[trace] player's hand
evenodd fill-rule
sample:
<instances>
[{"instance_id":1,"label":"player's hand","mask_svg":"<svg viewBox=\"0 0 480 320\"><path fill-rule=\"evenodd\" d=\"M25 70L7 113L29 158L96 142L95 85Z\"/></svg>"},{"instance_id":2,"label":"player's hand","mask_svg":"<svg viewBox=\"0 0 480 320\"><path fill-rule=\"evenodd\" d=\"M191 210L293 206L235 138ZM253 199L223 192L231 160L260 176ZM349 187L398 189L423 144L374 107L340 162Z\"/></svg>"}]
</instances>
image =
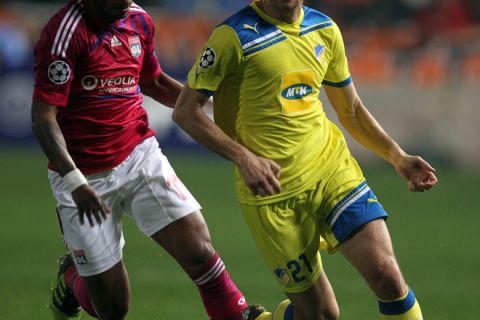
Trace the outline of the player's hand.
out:
<instances>
[{"instance_id":1,"label":"player's hand","mask_svg":"<svg viewBox=\"0 0 480 320\"><path fill-rule=\"evenodd\" d=\"M72 197L74 201L77 205L79 212L79 216L80 222L83 226L86 217L91 227L95 226L94 225L94 219L97 224L101 224L103 219L105 220L108 213L110 213L110 209L106 206L102 199L97 195L93 188L86 184L80 186L72 192Z\"/></svg>"},{"instance_id":2,"label":"player's hand","mask_svg":"<svg viewBox=\"0 0 480 320\"><path fill-rule=\"evenodd\" d=\"M430 164L420 157L416 156L406 155L399 159L395 165L395 168L399 175L406 179L408 182L408 186L411 191L418 192L423 192L431 188L438 183L438 179L435 175L435 170Z\"/></svg>"},{"instance_id":3,"label":"player's hand","mask_svg":"<svg viewBox=\"0 0 480 320\"><path fill-rule=\"evenodd\" d=\"M246 184L251 191L253 195L268 196L278 193L282 190L278 179L280 175L280 166L272 160L257 156L251 153L238 165Z\"/></svg>"}]
</instances>

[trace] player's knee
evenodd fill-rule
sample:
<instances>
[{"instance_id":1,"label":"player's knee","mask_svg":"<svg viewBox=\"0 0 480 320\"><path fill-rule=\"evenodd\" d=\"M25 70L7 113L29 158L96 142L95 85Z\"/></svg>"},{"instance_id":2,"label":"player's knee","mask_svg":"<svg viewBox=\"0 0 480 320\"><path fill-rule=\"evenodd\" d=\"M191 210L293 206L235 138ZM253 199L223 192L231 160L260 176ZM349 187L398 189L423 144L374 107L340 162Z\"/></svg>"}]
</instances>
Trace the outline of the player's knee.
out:
<instances>
[{"instance_id":1,"label":"player's knee","mask_svg":"<svg viewBox=\"0 0 480 320\"><path fill-rule=\"evenodd\" d=\"M374 272L374 276L372 280L372 287L378 297L383 300L393 300L399 298L405 294L405 283L396 259L392 256L385 259L382 262Z\"/></svg>"},{"instance_id":2,"label":"player's knee","mask_svg":"<svg viewBox=\"0 0 480 320\"><path fill-rule=\"evenodd\" d=\"M330 305L321 312L320 317L315 319L316 320L337 320L339 317L340 313L339 309L338 304L334 303L336 304Z\"/></svg>"}]
</instances>

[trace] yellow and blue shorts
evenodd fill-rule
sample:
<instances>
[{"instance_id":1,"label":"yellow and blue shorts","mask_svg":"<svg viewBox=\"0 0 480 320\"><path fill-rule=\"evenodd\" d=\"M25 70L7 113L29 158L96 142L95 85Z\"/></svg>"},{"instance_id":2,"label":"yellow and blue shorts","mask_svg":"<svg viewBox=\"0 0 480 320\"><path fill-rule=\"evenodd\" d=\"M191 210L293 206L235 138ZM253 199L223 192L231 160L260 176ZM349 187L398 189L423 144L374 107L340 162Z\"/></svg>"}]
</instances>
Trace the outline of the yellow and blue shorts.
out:
<instances>
[{"instance_id":1,"label":"yellow and blue shorts","mask_svg":"<svg viewBox=\"0 0 480 320\"><path fill-rule=\"evenodd\" d=\"M241 204L242 211L255 241L268 267L274 274L283 290L292 293L305 291L315 283L322 271L322 265L319 251L323 240L327 243L329 249L333 252L338 245L345 241L362 226L371 221L379 218L386 219L387 214L368 185L359 166L352 156L343 161L327 176L315 185L301 193L284 200L273 203L258 205Z\"/></svg>"}]
</instances>

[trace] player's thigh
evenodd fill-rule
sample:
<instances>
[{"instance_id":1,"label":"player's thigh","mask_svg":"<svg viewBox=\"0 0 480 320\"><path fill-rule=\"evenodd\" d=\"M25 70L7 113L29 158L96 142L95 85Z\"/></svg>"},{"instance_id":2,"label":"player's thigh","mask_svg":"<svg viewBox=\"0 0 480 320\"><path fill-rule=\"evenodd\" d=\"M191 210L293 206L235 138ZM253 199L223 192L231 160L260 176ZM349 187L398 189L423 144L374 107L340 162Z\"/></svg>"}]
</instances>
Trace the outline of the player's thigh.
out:
<instances>
[{"instance_id":1,"label":"player's thigh","mask_svg":"<svg viewBox=\"0 0 480 320\"><path fill-rule=\"evenodd\" d=\"M82 225L80 222L76 205L71 197L71 193L66 190L62 184L60 174L53 172L49 172L49 177L53 193L57 201L57 215L64 238L67 247L71 253L78 271L81 276L92 276L103 272L111 268L122 260L122 250L124 243L122 228L122 212L120 207L116 203L115 199L116 195L112 192L108 196L104 194L105 180L103 177L89 178L89 182L100 195L111 209L111 213L103 220L101 224L96 224L92 227L87 223Z\"/></svg>"},{"instance_id":2,"label":"player's thigh","mask_svg":"<svg viewBox=\"0 0 480 320\"><path fill-rule=\"evenodd\" d=\"M393 256L394 254L390 236L384 220L377 219L365 225L349 239L343 243L339 245L338 250L363 274L368 275L373 266L377 264L386 257Z\"/></svg>"},{"instance_id":3,"label":"player's thigh","mask_svg":"<svg viewBox=\"0 0 480 320\"><path fill-rule=\"evenodd\" d=\"M205 221L200 212L200 205L178 177L166 157L157 149L144 160L139 170L140 174L133 187L134 191L128 201L124 201L125 210L134 220L142 232L151 237L164 248L185 268L190 268L198 259L203 260L206 256L210 257L213 252L210 243L210 235Z\"/></svg>"},{"instance_id":4,"label":"player's thigh","mask_svg":"<svg viewBox=\"0 0 480 320\"><path fill-rule=\"evenodd\" d=\"M330 248L335 248L340 244L344 242L364 225L371 221L378 219L385 219L387 214L368 185L359 166L352 156L343 161L332 171L330 175L320 182L312 201L315 209L319 210L321 235L327 242Z\"/></svg>"},{"instance_id":5,"label":"player's thigh","mask_svg":"<svg viewBox=\"0 0 480 320\"><path fill-rule=\"evenodd\" d=\"M367 281L377 295L383 299L392 299L397 298L405 292L406 288L404 280L395 256L390 236L384 219L377 219L366 224L346 241L339 245L338 249L346 258L362 275Z\"/></svg>"},{"instance_id":6,"label":"player's thigh","mask_svg":"<svg viewBox=\"0 0 480 320\"><path fill-rule=\"evenodd\" d=\"M273 273L282 289L286 292L303 292L314 285L322 271L322 266L319 252L320 244L320 236L318 228L318 219L312 213L308 203L308 195L303 193L289 199L270 204L256 206L241 204L243 214L259 250L269 269Z\"/></svg>"},{"instance_id":7,"label":"player's thigh","mask_svg":"<svg viewBox=\"0 0 480 320\"><path fill-rule=\"evenodd\" d=\"M123 206L128 215L134 220L141 231L150 237L157 232L176 221L200 209L200 205L177 176L166 157L161 153L160 149L157 149L145 158L138 169L138 175L134 180L129 183L129 189L130 197L123 201ZM124 175L128 175L127 171Z\"/></svg>"}]
</instances>

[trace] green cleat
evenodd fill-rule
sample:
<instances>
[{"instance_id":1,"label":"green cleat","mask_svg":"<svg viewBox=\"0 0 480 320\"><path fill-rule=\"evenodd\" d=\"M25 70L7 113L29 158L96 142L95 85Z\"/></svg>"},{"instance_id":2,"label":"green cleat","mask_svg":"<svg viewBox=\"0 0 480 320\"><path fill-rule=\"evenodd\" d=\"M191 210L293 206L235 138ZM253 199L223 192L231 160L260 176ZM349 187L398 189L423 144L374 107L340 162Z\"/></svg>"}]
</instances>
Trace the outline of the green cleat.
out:
<instances>
[{"instance_id":1,"label":"green cleat","mask_svg":"<svg viewBox=\"0 0 480 320\"><path fill-rule=\"evenodd\" d=\"M254 320L269 319L268 316L272 314L271 313L266 311L266 310L263 306L256 304L248 306L245 310L244 308L242 315L243 320Z\"/></svg>"},{"instance_id":2,"label":"green cleat","mask_svg":"<svg viewBox=\"0 0 480 320\"><path fill-rule=\"evenodd\" d=\"M67 254L59 258L59 269L55 286L52 289L52 293L51 300L48 306L50 309L54 320L69 320L80 319L82 310L74 295L73 291L67 286L64 280L64 275L66 271L73 263L71 256L68 252Z\"/></svg>"}]
</instances>

